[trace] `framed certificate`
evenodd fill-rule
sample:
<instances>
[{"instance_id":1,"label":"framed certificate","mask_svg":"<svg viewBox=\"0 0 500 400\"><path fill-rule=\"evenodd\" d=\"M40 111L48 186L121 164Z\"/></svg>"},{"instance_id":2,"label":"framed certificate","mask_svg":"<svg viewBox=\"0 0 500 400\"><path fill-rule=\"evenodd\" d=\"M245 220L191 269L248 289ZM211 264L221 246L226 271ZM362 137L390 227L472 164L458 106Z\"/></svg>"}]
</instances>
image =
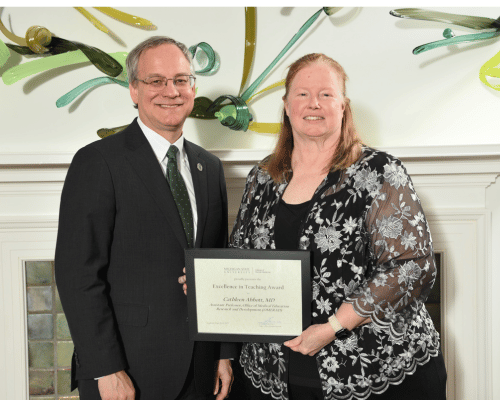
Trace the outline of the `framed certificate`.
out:
<instances>
[{"instance_id":1,"label":"framed certificate","mask_svg":"<svg viewBox=\"0 0 500 400\"><path fill-rule=\"evenodd\" d=\"M311 323L311 253L306 251L251 250L231 249L198 249L186 249L186 267L189 326L191 339L201 341L248 342L282 342L300 335Z\"/></svg>"}]
</instances>

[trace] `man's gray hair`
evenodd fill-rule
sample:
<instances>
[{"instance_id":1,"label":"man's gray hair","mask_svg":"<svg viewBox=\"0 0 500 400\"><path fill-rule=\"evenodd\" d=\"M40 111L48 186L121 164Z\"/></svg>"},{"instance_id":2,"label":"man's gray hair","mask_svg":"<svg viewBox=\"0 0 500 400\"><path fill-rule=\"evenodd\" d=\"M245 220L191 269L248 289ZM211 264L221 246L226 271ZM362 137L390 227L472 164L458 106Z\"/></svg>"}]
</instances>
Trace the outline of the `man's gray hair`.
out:
<instances>
[{"instance_id":1,"label":"man's gray hair","mask_svg":"<svg viewBox=\"0 0 500 400\"><path fill-rule=\"evenodd\" d=\"M194 70L191 53L188 49L186 45L166 36L153 36L138 44L135 48L131 50L126 59L126 66L129 85L131 85L138 77L138 64L140 56L144 50L151 48L157 47L164 44L171 44L177 46L182 52L190 64L191 74L194 74Z\"/></svg>"}]
</instances>

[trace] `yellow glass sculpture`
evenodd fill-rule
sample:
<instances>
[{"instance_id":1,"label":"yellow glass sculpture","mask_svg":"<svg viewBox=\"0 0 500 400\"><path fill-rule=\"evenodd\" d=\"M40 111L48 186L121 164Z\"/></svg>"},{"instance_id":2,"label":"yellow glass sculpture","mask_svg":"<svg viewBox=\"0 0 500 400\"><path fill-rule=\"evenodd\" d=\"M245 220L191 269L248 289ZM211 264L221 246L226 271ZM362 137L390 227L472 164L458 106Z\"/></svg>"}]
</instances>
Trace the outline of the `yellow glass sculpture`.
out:
<instances>
[{"instance_id":1,"label":"yellow glass sculpture","mask_svg":"<svg viewBox=\"0 0 500 400\"><path fill-rule=\"evenodd\" d=\"M488 81L488 77L500 79L500 52L499 52L482 66L479 73L479 77L482 82L487 86L495 90L500 91L500 84L493 84Z\"/></svg>"},{"instance_id":2,"label":"yellow glass sculpture","mask_svg":"<svg viewBox=\"0 0 500 400\"><path fill-rule=\"evenodd\" d=\"M109 33L109 29L99 20L89 12L85 9L82 7L73 7L84 16L98 29L105 33Z\"/></svg>"},{"instance_id":3,"label":"yellow glass sculpture","mask_svg":"<svg viewBox=\"0 0 500 400\"><path fill-rule=\"evenodd\" d=\"M124 23L143 29L148 30L156 30L157 26L150 21L146 19L129 14L110 7L95 7L96 9L105 14Z\"/></svg>"}]
</instances>

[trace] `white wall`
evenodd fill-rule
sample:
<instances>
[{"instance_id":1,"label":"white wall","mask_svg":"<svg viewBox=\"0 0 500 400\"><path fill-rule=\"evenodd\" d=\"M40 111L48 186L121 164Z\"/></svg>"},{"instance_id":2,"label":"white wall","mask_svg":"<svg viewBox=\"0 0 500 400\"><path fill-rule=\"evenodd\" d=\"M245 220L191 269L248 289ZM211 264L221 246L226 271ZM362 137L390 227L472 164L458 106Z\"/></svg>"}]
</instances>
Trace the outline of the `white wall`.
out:
<instances>
[{"instance_id":1,"label":"white wall","mask_svg":"<svg viewBox=\"0 0 500 400\"><path fill-rule=\"evenodd\" d=\"M323 14L277 66L263 83L262 88L284 77L288 65L302 55L311 52L323 52L338 60L345 68L350 78L348 91L362 138L370 145L384 147L496 144L500 143L498 132L498 112L500 104L500 93L486 87L478 79L479 68L500 50L500 42L496 40L440 48L414 56L411 51L416 46L441 39L443 30L450 25L423 21L404 20L388 15L391 8L377 7L373 8L346 8L330 18ZM136 115L126 89L115 84L98 87L69 106L57 110L55 103L58 98L84 81L104 75L90 65L78 68L68 67L26 78L10 86L0 83L0 153L73 153L84 145L98 139L97 128L127 125ZM214 99L223 94L238 95L242 75L244 44L244 8L122 8L127 12L149 19L158 26L158 31L145 31L123 24L89 7L87 9L109 27L127 46L122 46L109 36L93 27L82 15L72 8L22 8L4 7L0 18L16 35L23 36L31 25L42 25L61 37L95 46L107 52L129 51L140 41L153 34L169 35L191 46L201 41L209 42L221 57L220 71L212 76L197 76L198 95ZM256 79L305 21L319 8L261 8L257 8L257 47L254 66L249 83ZM209 149L272 149L275 135L228 130L218 122L189 119L185 126L185 136ZM250 109L258 122L279 122L282 89L253 103ZM500 8L436 8L436 10L495 18L500 14ZM13 53L6 66L0 68L0 73L28 59ZM469 29L451 26L457 34L475 33Z\"/></svg>"}]
</instances>

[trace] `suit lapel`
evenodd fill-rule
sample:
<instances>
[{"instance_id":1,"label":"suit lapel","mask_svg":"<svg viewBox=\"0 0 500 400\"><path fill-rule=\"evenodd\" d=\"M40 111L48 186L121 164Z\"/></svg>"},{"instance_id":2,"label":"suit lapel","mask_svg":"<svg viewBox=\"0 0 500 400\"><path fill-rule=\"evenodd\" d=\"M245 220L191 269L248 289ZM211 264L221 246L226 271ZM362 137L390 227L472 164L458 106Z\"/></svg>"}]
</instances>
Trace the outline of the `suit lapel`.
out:
<instances>
[{"instance_id":1,"label":"suit lapel","mask_svg":"<svg viewBox=\"0 0 500 400\"><path fill-rule=\"evenodd\" d=\"M162 213L171 227L180 243L184 248L188 247L187 241L180 217L177 210L172 194L163 174L157 159L150 145L136 121L129 126L131 131L127 145L130 151L126 155L126 157L146 187L149 193L154 199Z\"/></svg>"},{"instance_id":2,"label":"suit lapel","mask_svg":"<svg viewBox=\"0 0 500 400\"><path fill-rule=\"evenodd\" d=\"M208 178L206 164L194 147L189 141L185 140L184 143L184 147L188 157L192 177L196 200L198 217L197 228L197 233L194 247L200 247L207 216L208 209L207 178Z\"/></svg>"}]
</instances>

